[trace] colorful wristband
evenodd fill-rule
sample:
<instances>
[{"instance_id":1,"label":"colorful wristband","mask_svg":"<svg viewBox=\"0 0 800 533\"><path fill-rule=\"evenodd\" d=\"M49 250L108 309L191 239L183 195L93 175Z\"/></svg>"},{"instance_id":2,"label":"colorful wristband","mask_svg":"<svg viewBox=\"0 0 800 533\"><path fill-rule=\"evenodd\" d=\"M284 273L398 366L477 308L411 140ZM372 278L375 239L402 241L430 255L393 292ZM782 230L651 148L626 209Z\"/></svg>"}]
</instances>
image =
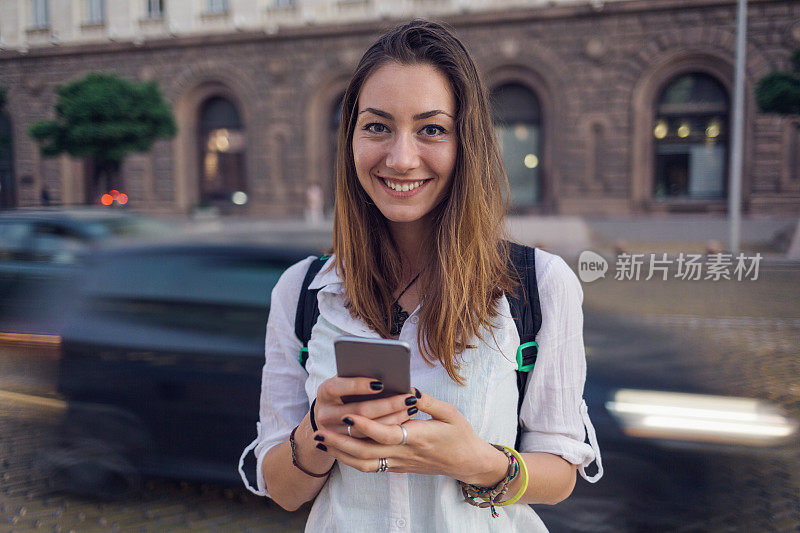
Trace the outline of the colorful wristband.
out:
<instances>
[{"instance_id":1,"label":"colorful wristband","mask_svg":"<svg viewBox=\"0 0 800 533\"><path fill-rule=\"evenodd\" d=\"M520 454L514 449L504 445L498 445L510 452L515 458L519 466L519 473L522 477L522 483L517 493L509 500L495 504L498 506L507 506L517 502L524 494L527 489L529 480L528 471L525 463Z\"/></svg>"}]
</instances>

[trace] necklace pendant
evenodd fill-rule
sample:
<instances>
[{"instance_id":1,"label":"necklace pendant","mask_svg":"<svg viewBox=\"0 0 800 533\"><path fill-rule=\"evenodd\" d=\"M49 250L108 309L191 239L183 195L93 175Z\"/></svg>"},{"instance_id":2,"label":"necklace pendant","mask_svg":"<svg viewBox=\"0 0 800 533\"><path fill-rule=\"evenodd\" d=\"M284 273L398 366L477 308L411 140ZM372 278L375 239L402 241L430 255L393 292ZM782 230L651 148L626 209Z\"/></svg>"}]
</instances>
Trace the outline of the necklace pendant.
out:
<instances>
[{"instance_id":1,"label":"necklace pendant","mask_svg":"<svg viewBox=\"0 0 800 533\"><path fill-rule=\"evenodd\" d=\"M403 310L399 304L399 300L405 293L416 281L422 272L419 272L405 288L401 292L392 304L392 312L390 333L393 337L399 335L405 321L409 317L409 313Z\"/></svg>"},{"instance_id":2,"label":"necklace pendant","mask_svg":"<svg viewBox=\"0 0 800 533\"><path fill-rule=\"evenodd\" d=\"M409 313L403 310L400 305L396 302L394 302L392 308L392 319L390 332L392 336L399 335L406 320L409 316Z\"/></svg>"}]
</instances>

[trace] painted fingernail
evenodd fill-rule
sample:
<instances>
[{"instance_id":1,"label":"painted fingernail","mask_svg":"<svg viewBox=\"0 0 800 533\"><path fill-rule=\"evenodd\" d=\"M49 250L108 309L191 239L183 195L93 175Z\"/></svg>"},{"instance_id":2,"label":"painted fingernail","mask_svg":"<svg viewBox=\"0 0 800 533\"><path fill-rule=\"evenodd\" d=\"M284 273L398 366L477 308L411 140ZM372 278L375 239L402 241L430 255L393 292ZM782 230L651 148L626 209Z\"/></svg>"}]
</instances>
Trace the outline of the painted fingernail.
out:
<instances>
[{"instance_id":1,"label":"painted fingernail","mask_svg":"<svg viewBox=\"0 0 800 533\"><path fill-rule=\"evenodd\" d=\"M405 404L408 406L415 405L417 402L417 398L413 396L412 396L405 398Z\"/></svg>"},{"instance_id":2,"label":"painted fingernail","mask_svg":"<svg viewBox=\"0 0 800 533\"><path fill-rule=\"evenodd\" d=\"M353 426L354 425L354 421L349 417L344 417L342 420L343 423L349 426Z\"/></svg>"},{"instance_id":3,"label":"painted fingernail","mask_svg":"<svg viewBox=\"0 0 800 533\"><path fill-rule=\"evenodd\" d=\"M323 444L321 443L317 443L316 446L319 449L323 451L327 451L327 447Z\"/></svg>"},{"instance_id":4,"label":"painted fingernail","mask_svg":"<svg viewBox=\"0 0 800 533\"><path fill-rule=\"evenodd\" d=\"M407 410L408 415L413 415L417 413L418 411L417 407L412 407Z\"/></svg>"},{"instance_id":5,"label":"painted fingernail","mask_svg":"<svg viewBox=\"0 0 800 533\"><path fill-rule=\"evenodd\" d=\"M383 383L380 381L374 381L370 383L370 387L372 390L379 391L383 389Z\"/></svg>"},{"instance_id":6,"label":"painted fingernail","mask_svg":"<svg viewBox=\"0 0 800 533\"><path fill-rule=\"evenodd\" d=\"M415 395L418 399L421 398L422 393L416 387L414 388L415 392Z\"/></svg>"},{"instance_id":7,"label":"painted fingernail","mask_svg":"<svg viewBox=\"0 0 800 533\"><path fill-rule=\"evenodd\" d=\"M314 438L314 440L319 441L324 441L324 436L320 435L315 435Z\"/></svg>"}]
</instances>

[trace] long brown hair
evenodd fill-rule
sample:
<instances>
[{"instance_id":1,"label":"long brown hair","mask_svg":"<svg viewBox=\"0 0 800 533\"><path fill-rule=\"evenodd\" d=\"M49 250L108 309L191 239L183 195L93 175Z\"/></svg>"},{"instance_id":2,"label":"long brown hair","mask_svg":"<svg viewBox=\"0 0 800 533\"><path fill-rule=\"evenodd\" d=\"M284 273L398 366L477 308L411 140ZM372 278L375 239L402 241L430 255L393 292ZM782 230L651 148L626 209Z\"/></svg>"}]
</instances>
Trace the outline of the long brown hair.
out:
<instances>
[{"instance_id":1,"label":"long brown hair","mask_svg":"<svg viewBox=\"0 0 800 533\"><path fill-rule=\"evenodd\" d=\"M497 303L503 292L514 293L518 283L508 268L503 222L506 207L503 192L508 190L508 182L495 141L485 89L470 54L450 30L439 24L421 20L415 20L386 32L364 53L344 95L336 161L336 193L333 247L337 269L345 282L345 295L350 311L383 337L390 337L389 311L403 275L401 259L386 220L360 185L356 173L352 145L361 87L373 72L391 61L405 65L428 64L442 72L448 79L456 101L457 154L449 192L432 213L432 234L423 251L431 261L418 280L423 302L417 340L421 353L430 365L438 359L454 381L463 384L458 357L475 337L486 342L480 329L492 326L492 319L497 316Z\"/></svg>"}]
</instances>

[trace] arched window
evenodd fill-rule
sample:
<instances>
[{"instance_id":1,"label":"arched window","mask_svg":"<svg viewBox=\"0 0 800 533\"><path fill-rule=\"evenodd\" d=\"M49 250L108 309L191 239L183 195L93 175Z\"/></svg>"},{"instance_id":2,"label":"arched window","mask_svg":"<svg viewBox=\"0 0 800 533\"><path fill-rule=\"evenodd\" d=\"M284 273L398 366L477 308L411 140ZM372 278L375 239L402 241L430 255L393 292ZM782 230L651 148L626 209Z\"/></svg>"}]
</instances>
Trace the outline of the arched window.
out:
<instances>
[{"instance_id":1,"label":"arched window","mask_svg":"<svg viewBox=\"0 0 800 533\"><path fill-rule=\"evenodd\" d=\"M787 177L790 182L796 185L800 185L800 121L794 121L789 125L788 138L786 145L788 147L787 152L787 166L788 170Z\"/></svg>"},{"instance_id":2,"label":"arched window","mask_svg":"<svg viewBox=\"0 0 800 533\"><path fill-rule=\"evenodd\" d=\"M15 189L15 182L13 161L12 126L9 116L5 113L0 113L0 208L8 208L16 206Z\"/></svg>"},{"instance_id":3,"label":"arched window","mask_svg":"<svg viewBox=\"0 0 800 533\"><path fill-rule=\"evenodd\" d=\"M329 131L328 135L329 141L330 166L331 170L330 175L330 185L323 187L324 203L324 207L326 210L333 207L335 196L335 172L338 137L338 130L341 122L344 93L341 93L335 100L329 111Z\"/></svg>"},{"instance_id":4,"label":"arched window","mask_svg":"<svg viewBox=\"0 0 800 533\"><path fill-rule=\"evenodd\" d=\"M589 130L589 137L587 145L587 156L586 179L587 183L595 189L601 189L605 184L605 180L608 164L607 128L605 124L596 121L591 123Z\"/></svg>"},{"instance_id":5,"label":"arched window","mask_svg":"<svg viewBox=\"0 0 800 533\"><path fill-rule=\"evenodd\" d=\"M247 203L247 189L244 164L245 160L245 135L238 111L231 101L223 97L216 96L206 100L200 108L199 135L201 160L200 199L201 205L214 206L228 210Z\"/></svg>"},{"instance_id":6,"label":"arched window","mask_svg":"<svg viewBox=\"0 0 800 533\"><path fill-rule=\"evenodd\" d=\"M492 93L492 116L503 161L510 182L510 205L513 210L521 210L538 204L541 200L542 191L540 174L541 162L541 117L539 101L532 91L520 84L512 83L499 86Z\"/></svg>"},{"instance_id":7,"label":"arched window","mask_svg":"<svg viewBox=\"0 0 800 533\"><path fill-rule=\"evenodd\" d=\"M691 73L678 76L665 85L657 100L653 132L655 161L654 197L658 199L680 198L697 199L721 198L725 196L728 147L728 129L729 101L725 90L719 82L709 75L701 73Z\"/></svg>"}]
</instances>

